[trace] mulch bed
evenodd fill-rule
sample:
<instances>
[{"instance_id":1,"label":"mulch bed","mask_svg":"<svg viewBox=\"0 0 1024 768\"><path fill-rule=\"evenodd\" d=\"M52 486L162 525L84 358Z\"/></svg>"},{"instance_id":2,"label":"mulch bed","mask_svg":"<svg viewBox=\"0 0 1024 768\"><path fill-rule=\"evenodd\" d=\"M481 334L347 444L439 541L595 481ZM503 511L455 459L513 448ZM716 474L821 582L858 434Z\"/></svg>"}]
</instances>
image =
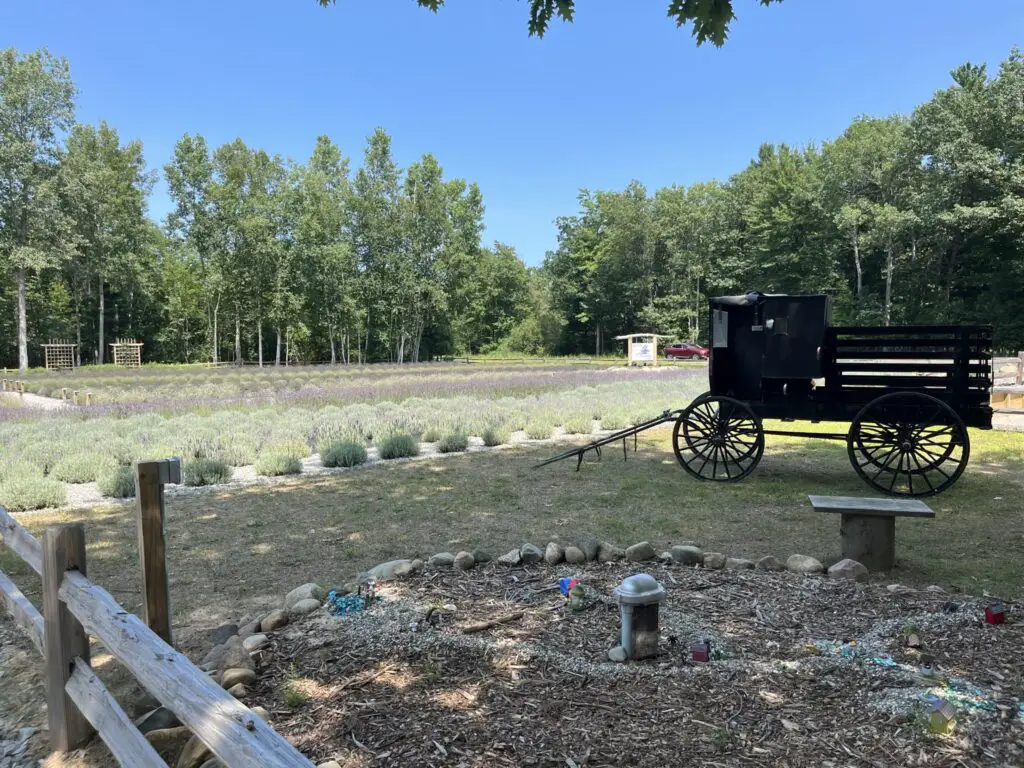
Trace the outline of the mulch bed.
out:
<instances>
[{"instance_id":1,"label":"mulch bed","mask_svg":"<svg viewBox=\"0 0 1024 768\"><path fill-rule=\"evenodd\" d=\"M275 727L315 761L334 759L344 766L708 766L983 766L1024 764L1024 670L1021 663L1024 625L1008 605L1008 624L990 627L981 618L987 601L926 591L891 592L884 587L782 573L718 571L647 564L646 570L662 582L668 594L661 608L661 656L649 661L614 665L606 651L617 643L620 618L610 590L636 567L592 563L577 571L568 566L508 568L492 565L465 573L447 570L380 587L380 599L363 613L335 616L323 611L278 633L261 662L264 672L246 703L267 706ZM924 696L931 689L960 702L955 728L948 734L929 734ZM556 579L579 575L588 587L589 607L578 613L566 612ZM722 657L706 665L690 662L690 643L709 637ZM465 627L522 612L520 618L467 635ZM935 656L934 677L920 675L920 652ZM922 651L905 646L909 631L921 638Z\"/></svg>"}]
</instances>

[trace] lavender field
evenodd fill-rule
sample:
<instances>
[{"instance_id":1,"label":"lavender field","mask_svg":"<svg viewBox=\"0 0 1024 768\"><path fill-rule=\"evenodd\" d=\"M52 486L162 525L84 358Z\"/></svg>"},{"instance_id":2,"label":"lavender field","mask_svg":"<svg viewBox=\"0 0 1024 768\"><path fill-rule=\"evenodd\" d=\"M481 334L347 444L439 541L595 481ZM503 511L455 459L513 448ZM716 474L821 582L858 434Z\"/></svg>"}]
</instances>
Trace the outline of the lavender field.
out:
<instances>
[{"instance_id":1,"label":"lavender field","mask_svg":"<svg viewBox=\"0 0 1024 768\"><path fill-rule=\"evenodd\" d=\"M257 474L274 475L300 473L303 459L317 454L326 466L351 466L365 461L368 447L383 459L415 455L426 442L441 452L464 451L471 437L490 447L516 439L546 439L557 433L586 434L596 429L616 429L645 420L665 409L682 406L707 388L704 367L641 369L562 365L542 366L369 366L351 369L233 370L161 370L97 376L89 382L100 404L43 413L27 407L0 407L0 503L12 510L58 507L68 502L68 486L95 482L103 496L121 497L131 492L130 465L134 460L183 457L187 485L215 484L230 479L234 468L254 466ZM39 394L49 394L43 376L33 382ZM82 389L82 377L76 377L75 388Z\"/></svg>"}]
</instances>

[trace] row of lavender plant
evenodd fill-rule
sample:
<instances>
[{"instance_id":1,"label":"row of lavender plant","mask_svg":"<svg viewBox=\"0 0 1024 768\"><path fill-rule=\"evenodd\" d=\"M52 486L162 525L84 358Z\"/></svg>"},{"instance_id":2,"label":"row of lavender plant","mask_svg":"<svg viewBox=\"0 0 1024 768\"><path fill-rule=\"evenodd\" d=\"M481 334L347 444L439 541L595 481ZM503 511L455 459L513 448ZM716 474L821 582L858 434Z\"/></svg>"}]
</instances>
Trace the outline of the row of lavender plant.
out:
<instances>
[{"instance_id":1,"label":"row of lavender plant","mask_svg":"<svg viewBox=\"0 0 1024 768\"><path fill-rule=\"evenodd\" d=\"M298 397L252 407L217 408L205 413L192 409L174 414L150 412L100 416L102 406L86 417L74 412L0 423L0 502L14 509L61 504L66 484L96 481L135 460L182 456L185 460L214 459L235 467L257 464L261 456L307 457L342 442L375 445L394 435L410 435L415 441L434 442L452 436L477 436L491 445L507 441L512 432L523 431L532 439L549 437L558 429L571 433L589 434L594 428L614 429L643 421L667 408L683 406L704 389L703 378L676 372L653 374L607 375L600 384L589 384L569 390L517 397L485 397L471 387L468 394L445 393L446 397L416 396L397 402L385 399L376 403L324 404ZM424 394L434 394L431 383L426 382Z\"/></svg>"}]
</instances>

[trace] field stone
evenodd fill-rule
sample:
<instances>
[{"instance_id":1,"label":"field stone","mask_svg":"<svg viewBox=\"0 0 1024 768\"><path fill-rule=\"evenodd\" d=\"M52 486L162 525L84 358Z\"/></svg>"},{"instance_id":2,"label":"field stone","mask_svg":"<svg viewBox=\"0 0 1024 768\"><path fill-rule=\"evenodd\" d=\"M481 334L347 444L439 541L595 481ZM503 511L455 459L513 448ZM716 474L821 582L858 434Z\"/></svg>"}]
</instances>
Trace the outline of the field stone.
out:
<instances>
[{"instance_id":1,"label":"field stone","mask_svg":"<svg viewBox=\"0 0 1024 768\"><path fill-rule=\"evenodd\" d=\"M659 556L658 554L658 560L665 563L668 563L672 561L672 557L671 552L667 551L663 551Z\"/></svg>"},{"instance_id":2,"label":"field stone","mask_svg":"<svg viewBox=\"0 0 1024 768\"><path fill-rule=\"evenodd\" d=\"M225 623L215 629L212 637L211 644L215 646L226 642L229 638L239 634L239 628L237 624L231 623Z\"/></svg>"},{"instance_id":3,"label":"field stone","mask_svg":"<svg viewBox=\"0 0 1024 768\"><path fill-rule=\"evenodd\" d=\"M316 768L342 768L338 762L334 760L331 760L326 762L318 764Z\"/></svg>"},{"instance_id":4,"label":"field stone","mask_svg":"<svg viewBox=\"0 0 1024 768\"><path fill-rule=\"evenodd\" d=\"M570 564L579 565L583 564L587 562L587 556L583 550L575 546L570 546L566 548L564 553L566 562Z\"/></svg>"},{"instance_id":5,"label":"field stone","mask_svg":"<svg viewBox=\"0 0 1024 768\"><path fill-rule=\"evenodd\" d=\"M247 694L248 690L245 685L239 683L226 689L228 693L237 699L241 699Z\"/></svg>"},{"instance_id":6,"label":"field stone","mask_svg":"<svg viewBox=\"0 0 1024 768\"><path fill-rule=\"evenodd\" d=\"M262 620L260 626L262 632L266 633L283 627L288 624L288 615L284 610L278 609L267 614Z\"/></svg>"},{"instance_id":7,"label":"field stone","mask_svg":"<svg viewBox=\"0 0 1024 768\"><path fill-rule=\"evenodd\" d=\"M181 748L192 736L190 730L183 725L171 728L154 730L145 734L146 739L154 749L166 759L168 755L172 755L180 752Z\"/></svg>"},{"instance_id":8,"label":"field stone","mask_svg":"<svg viewBox=\"0 0 1024 768\"><path fill-rule=\"evenodd\" d=\"M710 569L721 569L725 567L727 560L726 556L724 554L715 552L705 553L703 560L703 567Z\"/></svg>"},{"instance_id":9,"label":"field stone","mask_svg":"<svg viewBox=\"0 0 1024 768\"><path fill-rule=\"evenodd\" d=\"M940 586L936 585L928 585L924 590L928 592L940 594L945 594L946 590Z\"/></svg>"},{"instance_id":10,"label":"field stone","mask_svg":"<svg viewBox=\"0 0 1024 768\"><path fill-rule=\"evenodd\" d=\"M295 603L291 608L289 612L290 616L305 616L313 613L321 607L322 602L315 599L304 599Z\"/></svg>"},{"instance_id":11,"label":"field stone","mask_svg":"<svg viewBox=\"0 0 1024 768\"><path fill-rule=\"evenodd\" d=\"M645 541L632 545L625 550L625 557L627 561L634 562L644 561L653 559L657 553L649 542Z\"/></svg>"},{"instance_id":12,"label":"field stone","mask_svg":"<svg viewBox=\"0 0 1024 768\"><path fill-rule=\"evenodd\" d=\"M785 567L778 559L771 555L767 555L759 559L756 563L756 569L763 571L780 571L785 570Z\"/></svg>"},{"instance_id":13,"label":"field stone","mask_svg":"<svg viewBox=\"0 0 1024 768\"><path fill-rule=\"evenodd\" d=\"M593 561L598 559L600 548L600 544L595 537L586 537L578 544L578 548L583 551L586 557L587 561Z\"/></svg>"},{"instance_id":14,"label":"field stone","mask_svg":"<svg viewBox=\"0 0 1024 768\"><path fill-rule=\"evenodd\" d=\"M489 562L493 559L490 553L482 549L474 548L471 552L474 558L475 563L480 564Z\"/></svg>"},{"instance_id":15,"label":"field stone","mask_svg":"<svg viewBox=\"0 0 1024 768\"><path fill-rule=\"evenodd\" d=\"M624 647L616 645L608 651L608 658L612 661L618 663L624 663L627 659L627 654Z\"/></svg>"},{"instance_id":16,"label":"field stone","mask_svg":"<svg viewBox=\"0 0 1024 768\"><path fill-rule=\"evenodd\" d=\"M475 559L471 553L467 551L460 551L455 555L454 562L455 569L464 570L471 570L475 565Z\"/></svg>"},{"instance_id":17,"label":"field stone","mask_svg":"<svg viewBox=\"0 0 1024 768\"><path fill-rule=\"evenodd\" d=\"M242 626L239 630L238 635L243 641L247 638L260 632L260 623L259 618Z\"/></svg>"},{"instance_id":18,"label":"field stone","mask_svg":"<svg viewBox=\"0 0 1024 768\"><path fill-rule=\"evenodd\" d=\"M240 639L236 636L229 639L225 645L225 652L221 659L217 669L222 670L234 668L239 668L254 669L254 665L249 655L245 650Z\"/></svg>"},{"instance_id":19,"label":"field stone","mask_svg":"<svg viewBox=\"0 0 1024 768\"><path fill-rule=\"evenodd\" d=\"M216 645L201 659L200 664L201 668L206 667L215 668L219 667L222 659L227 649L225 644ZM157 706L160 706L158 701Z\"/></svg>"},{"instance_id":20,"label":"field stone","mask_svg":"<svg viewBox=\"0 0 1024 768\"><path fill-rule=\"evenodd\" d=\"M174 768L200 768L208 759L211 753L208 747L196 736L193 736L186 744L179 756Z\"/></svg>"},{"instance_id":21,"label":"field stone","mask_svg":"<svg viewBox=\"0 0 1024 768\"><path fill-rule=\"evenodd\" d=\"M847 558L836 563L829 568L827 572L830 578L835 579L841 579L857 581L867 581L870 575L867 567L855 560Z\"/></svg>"},{"instance_id":22,"label":"field stone","mask_svg":"<svg viewBox=\"0 0 1024 768\"><path fill-rule=\"evenodd\" d=\"M420 574L424 570L425 564L422 559L417 558L410 561L406 561L397 566L393 570L393 574L394 578L406 578L411 576ZM373 579L379 582L380 579Z\"/></svg>"},{"instance_id":23,"label":"field stone","mask_svg":"<svg viewBox=\"0 0 1024 768\"><path fill-rule=\"evenodd\" d=\"M787 570L796 573L803 573L808 574L821 573L825 570L822 564L816 559L812 557L798 554L793 554L787 559L786 566Z\"/></svg>"},{"instance_id":24,"label":"field stone","mask_svg":"<svg viewBox=\"0 0 1024 768\"><path fill-rule=\"evenodd\" d=\"M598 560L603 563L612 562L622 560L625 556L625 551L615 545L608 542L604 542L600 544L598 555Z\"/></svg>"},{"instance_id":25,"label":"field stone","mask_svg":"<svg viewBox=\"0 0 1024 768\"><path fill-rule=\"evenodd\" d=\"M221 677L221 687L228 689L238 684L247 685L251 685L255 683L257 679L255 672L251 669L247 668L229 668L224 671Z\"/></svg>"},{"instance_id":26,"label":"field stone","mask_svg":"<svg viewBox=\"0 0 1024 768\"><path fill-rule=\"evenodd\" d=\"M556 565L562 562L565 558L565 551L563 547L556 542L549 542L546 547L544 555L544 561L549 565Z\"/></svg>"},{"instance_id":27,"label":"field stone","mask_svg":"<svg viewBox=\"0 0 1024 768\"><path fill-rule=\"evenodd\" d=\"M413 561L406 559L397 559L378 564L362 575L367 580L372 579L379 582L387 581L402 577L407 574L399 571L411 565Z\"/></svg>"},{"instance_id":28,"label":"field stone","mask_svg":"<svg viewBox=\"0 0 1024 768\"><path fill-rule=\"evenodd\" d=\"M749 559L737 558L730 558L732 557L726 559L725 568L731 570L747 570L755 568L755 563Z\"/></svg>"},{"instance_id":29,"label":"field stone","mask_svg":"<svg viewBox=\"0 0 1024 768\"><path fill-rule=\"evenodd\" d=\"M260 633L249 636L241 641L245 652L252 653L266 646L269 642L269 638L265 634Z\"/></svg>"},{"instance_id":30,"label":"field stone","mask_svg":"<svg viewBox=\"0 0 1024 768\"><path fill-rule=\"evenodd\" d=\"M544 552L537 546L531 543L524 543L519 550L522 564L534 564L540 562L544 556Z\"/></svg>"},{"instance_id":31,"label":"field stone","mask_svg":"<svg viewBox=\"0 0 1024 768\"><path fill-rule=\"evenodd\" d=\"M176 715L170 710L165 707L161 706L134 720L135 724L139 731L144 734L148 733L152 731L170 729L181 725L180 721Z\"/></svg>"},{"instance_id":32,"label":"field stone","mask_svg":"<svg viewBox=\"0 0 1024 768\"><path fill-rule=\"evenodd\" d=\"M305 600L314 600L321 604L326 597L326 593L318 584L312 583L306 583L294 589L287 594L284 600L283 608L287 611L291 610L298 602Z\"/></svg>"},{"instance_id":33,"label":"field stone","mask_svg":"<svg viewBox=\"0 0 1024 768\"><path fill-rule=\"evenodd\" d=\"M690 545L676 545L670 548L670 556L673 561L678 564L688 566L695 566L704 562L704 552L698 547Z\"/></svg>"},{"instance_id":34,"label":"field stone","mask_svg":"<svg viewBox=\"0 0 1024 768\"><path fill-rule=\"evenodd\" d=\"M909 594L917 592L914 588L897 583L887 584L886 588L888 592L896 594Z\"/></svg>"},{"instance_id":35,"label":"field stone","mask_svg":"<svg viewBox=\"0 0 1024 768\"><path fill-rule=\"evenodd\" d=\"M448 552L441 552L429 557L428 564L433 567L450 567L454 564L455 556Z\"/></svg>"},{"instance_id":36,"label":"field stone","mask_svg":"<svg viewBox=\"0 0 1024 768\"><path fill-rule=\"evenodd\" d=\"M509 566L515 566L521 564L521 556L519 548L515 548L506 553L498 558L497 562L502 565Z\"/></svg>"}]
</instances>

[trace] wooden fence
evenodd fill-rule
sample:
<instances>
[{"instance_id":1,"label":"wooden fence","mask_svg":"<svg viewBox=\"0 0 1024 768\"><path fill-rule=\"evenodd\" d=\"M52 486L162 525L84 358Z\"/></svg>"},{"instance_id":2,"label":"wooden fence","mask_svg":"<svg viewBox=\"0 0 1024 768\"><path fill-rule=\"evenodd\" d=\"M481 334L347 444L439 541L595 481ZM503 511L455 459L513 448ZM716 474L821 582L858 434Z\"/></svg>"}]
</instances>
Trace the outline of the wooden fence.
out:
<instances>
[{"instance_id":1,"label":"wooden fence","mask_svg":"<svg viewBox=\"0 0 1024 768\"><path fill-rule=\"evenodd\" d=\"M163 485L180 472L178 461L136 462L137 506L145 622L122 608L109 593L87 578L85 532L81 523L47 527L40 543L0 505L0 540L42 578L42 613L34 606L6 574L0 569L0 600L44 657L50 739L55 752L81 748L96 732L123 766L143 768L167 766L90 668L90 635L95 638L229 768L273 767L278 768L310 768L313 764L261 719L172 647L164 545Z\"/></svg>"},{"instance_id":2,"label":"wooden fence","mask_svg":"<svg viewBox=\"0 0 1024 768\"><path fill-rule=\"evenodd\" d=\"M995 358L993 362L993 369L996 386L1024 386L1024 351L1020 351L1016 357L1011 357Z\"/></svg>"}]
</instances>

